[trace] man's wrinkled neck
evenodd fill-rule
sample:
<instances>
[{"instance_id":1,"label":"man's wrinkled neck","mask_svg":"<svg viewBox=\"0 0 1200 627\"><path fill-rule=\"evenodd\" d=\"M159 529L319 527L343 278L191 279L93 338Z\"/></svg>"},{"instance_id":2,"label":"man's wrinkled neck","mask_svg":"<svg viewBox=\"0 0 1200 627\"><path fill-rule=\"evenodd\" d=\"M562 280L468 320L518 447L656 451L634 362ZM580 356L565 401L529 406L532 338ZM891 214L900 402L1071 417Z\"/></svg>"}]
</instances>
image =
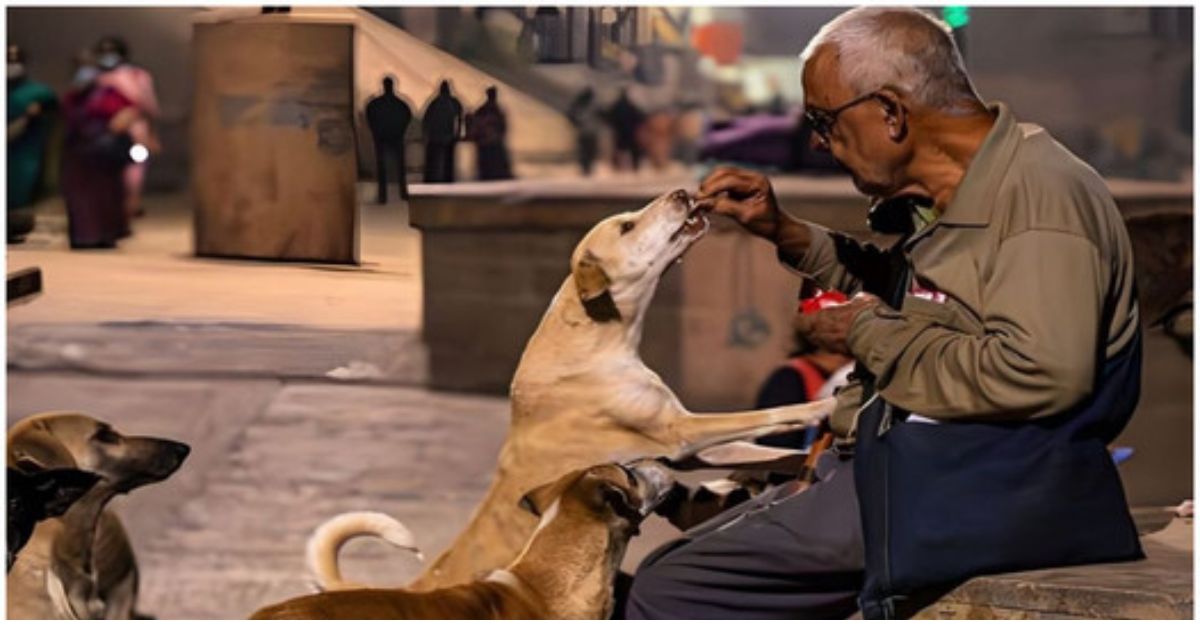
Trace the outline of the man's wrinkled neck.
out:
<instances>
[{"instance_id":1,"label":"man's wrinkled neck","mask_svg":"<svg viewBox=\"0 0 1200 627\"><path fill-rule=\"evenodd\" d=\"M950 204L974 157L980 150L995 122L996 115L985 108L966 115L949 115L936 113L914 117L912 126L915 137L922 138L914 142L914 154L907 168L907 184L897 192L895 196L910 194L925 196L933 200L935 210L940 216Z\"/></svg>"}]
</instances>

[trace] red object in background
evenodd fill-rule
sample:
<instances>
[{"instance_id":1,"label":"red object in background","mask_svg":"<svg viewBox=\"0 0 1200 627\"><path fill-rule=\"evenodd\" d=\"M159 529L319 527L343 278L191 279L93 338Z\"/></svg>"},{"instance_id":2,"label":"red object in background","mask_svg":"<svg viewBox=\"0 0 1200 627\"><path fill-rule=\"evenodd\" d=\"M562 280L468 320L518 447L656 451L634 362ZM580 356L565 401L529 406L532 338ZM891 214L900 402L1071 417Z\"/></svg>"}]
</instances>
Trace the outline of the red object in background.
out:
<instances>
[{"instance_id":1,"label":"red object in background","mask_svg":"<svg viewBox=\"0 0 1200 627\"><path fill-rule=\"evenodd\" d=\"M848 302L848 298L841 292L834 290L827 291L817 290L816 295L800 300L799 312L803 314L813 313L822 309Z\"/></svg>"},{"instance_id":2,"label":"red object in background","mask_svg":"<svg viewBox=\"0 0 1200 627\"><path fill-rule=\"evenodd\" d=\"M741 25L733 22L712 22L692 29L691 38L692 45L700 54L713 58L719 65L728 65L736 63L740 57L743 45L743 35Z\"/></svg>"}]
</instances>

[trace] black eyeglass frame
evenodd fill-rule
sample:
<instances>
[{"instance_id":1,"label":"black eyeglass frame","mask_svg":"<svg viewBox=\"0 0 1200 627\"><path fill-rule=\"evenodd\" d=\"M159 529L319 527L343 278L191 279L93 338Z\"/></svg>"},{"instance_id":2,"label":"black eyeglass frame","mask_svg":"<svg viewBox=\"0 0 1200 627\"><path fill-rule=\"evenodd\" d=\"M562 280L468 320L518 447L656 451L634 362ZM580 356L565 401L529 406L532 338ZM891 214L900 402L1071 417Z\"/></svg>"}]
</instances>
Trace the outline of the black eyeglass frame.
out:
<instances>
[{"instance_id":1,"label":"black eyeglass frame","mask_svg":"<svg viewBox=\"0 0 1200 627\"><path fill-rule=\"evenodd\" d=\"M811 128L824 144L829 145L832 130L837 121L838 116L845 111L857 105L879 96L879 91L873 91L862 95L832 110L827 110L816 107L805 107L803 115Z\"/></svg>"}]
</instances>

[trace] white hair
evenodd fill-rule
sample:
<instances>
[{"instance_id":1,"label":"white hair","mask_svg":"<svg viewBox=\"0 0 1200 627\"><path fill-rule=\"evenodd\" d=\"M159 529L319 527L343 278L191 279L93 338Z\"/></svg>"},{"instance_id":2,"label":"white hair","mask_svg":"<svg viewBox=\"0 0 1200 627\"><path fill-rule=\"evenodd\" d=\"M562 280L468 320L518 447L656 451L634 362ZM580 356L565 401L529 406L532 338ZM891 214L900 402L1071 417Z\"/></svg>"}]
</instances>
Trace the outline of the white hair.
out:
<instances>
[{"instance_id":1,"label":"white hair","mask_svg":"<svg viewBox=\"0 0 1200 627\"><path fill-rule=\"evenodd\" d=\"M950 114L966 112L967 106L978 102L979 98L967 74L962 57L946 24L921 10L909 8L871 6L852 9L840 15L823 26L800 54L801 73L810 58L823 46L831 46L839 62L839 73L843 82L857 94L864 94L885 87L901 90L917 103Z\"/></svg>"}]
</instances>

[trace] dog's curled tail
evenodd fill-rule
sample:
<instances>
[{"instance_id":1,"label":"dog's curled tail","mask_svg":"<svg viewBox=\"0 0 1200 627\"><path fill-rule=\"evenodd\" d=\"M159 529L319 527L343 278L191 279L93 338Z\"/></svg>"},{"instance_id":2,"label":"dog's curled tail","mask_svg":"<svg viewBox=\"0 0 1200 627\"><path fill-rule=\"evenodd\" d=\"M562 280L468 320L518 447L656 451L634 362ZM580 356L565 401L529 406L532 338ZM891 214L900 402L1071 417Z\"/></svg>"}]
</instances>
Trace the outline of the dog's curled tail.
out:
<instances>
[{"instance_id":1,"label":"dog's curled tail","mask_svg":"<svg viewBox=\"0 0 1200 627\"><path fill-rule=\"evenodd\" d=\"M354 538L364 536L377 537L397 547L413 552L419 560L425 559L415 543L415 537L405 525L390 516L378 512L360 511L344 513L329 519L318 527L309 538L306 551L308 567L314 577L316 585L323 590L351 589L363 586L342 580L337 561L338 552L345 543Z\"/></svg>"}]
</instances>

